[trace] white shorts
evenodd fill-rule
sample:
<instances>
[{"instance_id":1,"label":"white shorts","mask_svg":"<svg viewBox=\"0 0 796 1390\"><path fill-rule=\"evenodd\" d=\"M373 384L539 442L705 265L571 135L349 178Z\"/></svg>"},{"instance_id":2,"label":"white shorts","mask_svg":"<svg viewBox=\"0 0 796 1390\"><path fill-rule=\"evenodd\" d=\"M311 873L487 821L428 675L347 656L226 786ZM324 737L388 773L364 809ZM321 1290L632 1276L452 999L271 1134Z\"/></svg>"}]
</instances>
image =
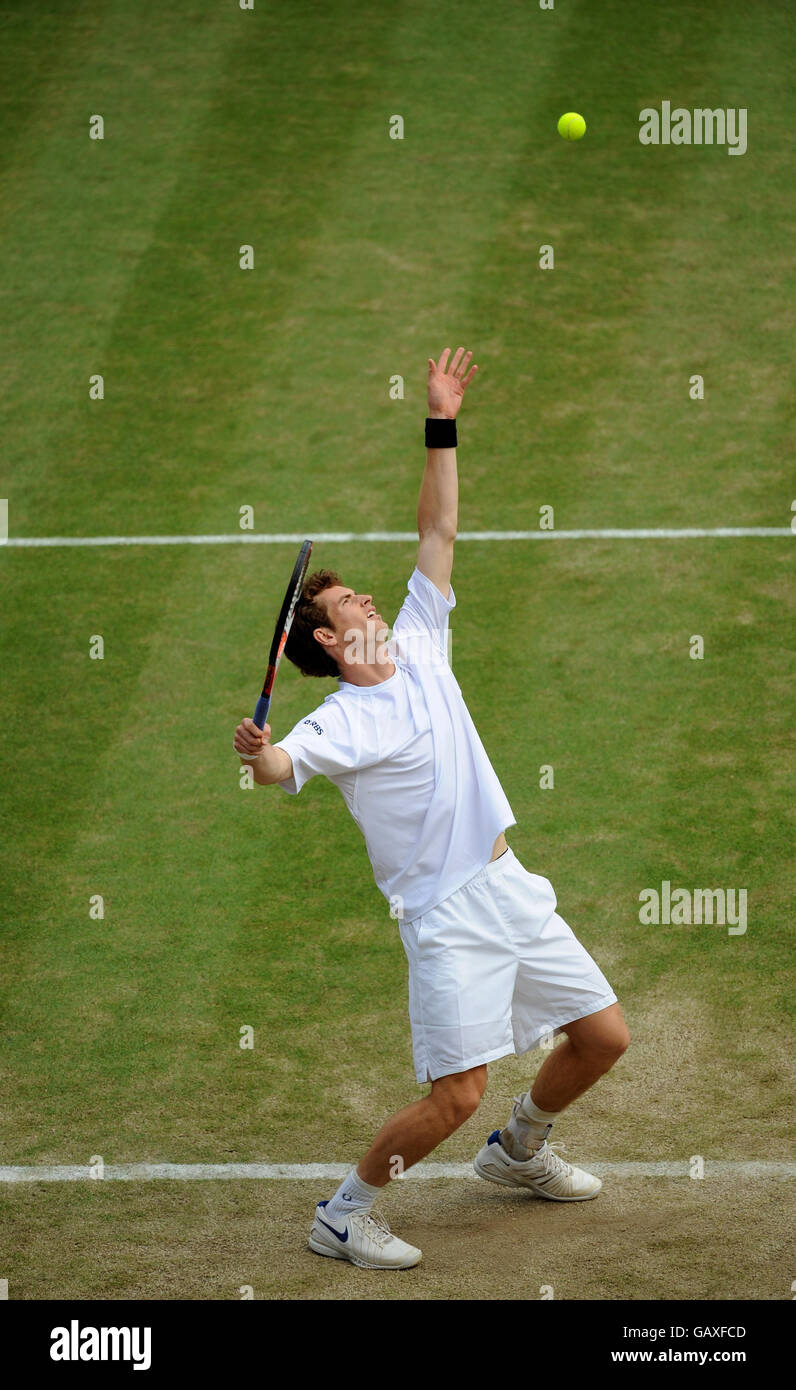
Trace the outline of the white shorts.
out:
<instances>
[{"instance_id":1,"label":"white shorts","mask_svg":"<svg viewBox=\"0 0 796 1390\"><path fill-rule=\"evenodd\" d=\"M556 895L548 880L525 870L510 848L427 914L398 925L409 963L409 1006L416 1077L420 1084L469 1069L513 1052L519 1054L534 1048L544 1036L618 1001L599 967L556 911Z\"/></svg>"}]
</instances>

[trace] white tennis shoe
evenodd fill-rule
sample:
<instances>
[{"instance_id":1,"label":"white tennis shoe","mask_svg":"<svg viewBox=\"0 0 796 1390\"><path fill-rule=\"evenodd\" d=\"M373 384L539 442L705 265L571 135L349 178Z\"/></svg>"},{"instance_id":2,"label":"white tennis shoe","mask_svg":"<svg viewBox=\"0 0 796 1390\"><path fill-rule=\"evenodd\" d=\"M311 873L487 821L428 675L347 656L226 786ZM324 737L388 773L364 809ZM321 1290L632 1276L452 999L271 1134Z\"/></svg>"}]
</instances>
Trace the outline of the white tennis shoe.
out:
<instances>
[{"instance_id":1,"label":"white tennis shoe","mask_svg":"<svg viewBox=\"0 0 796 1390\"><path fill-rule=\"evenodd\" d=\"M591 1199L597 1195L602 1186L602 1181L593 1175L567 1163L554 1153L547 1141L527 1160L514 1160L504 1150L500 1141L500 1131L496 1129L474 1159L474 1167L477 1174L486 1180L503 1185L525 1188L546 1199L560 1201L577 1201Z\"/></svg>"},{"instance_id":2,"label":"white tennis shoe","mask_svg":"<svg viewBox=\"0 0 796 1390\"><path fill-rule=\"evenodd\" d=\"M359 1267L371 1269L400 1269L413 1267L422 1260L422 1252L393 1235L385 1220L371 1213L353 1213L347 1219L343 1227L339 1228L323 1219L327 1201L318 1203L309 1239L310 1248L316 1253L333 1258L347 1260Z\"/></svg>"}]
</instances>

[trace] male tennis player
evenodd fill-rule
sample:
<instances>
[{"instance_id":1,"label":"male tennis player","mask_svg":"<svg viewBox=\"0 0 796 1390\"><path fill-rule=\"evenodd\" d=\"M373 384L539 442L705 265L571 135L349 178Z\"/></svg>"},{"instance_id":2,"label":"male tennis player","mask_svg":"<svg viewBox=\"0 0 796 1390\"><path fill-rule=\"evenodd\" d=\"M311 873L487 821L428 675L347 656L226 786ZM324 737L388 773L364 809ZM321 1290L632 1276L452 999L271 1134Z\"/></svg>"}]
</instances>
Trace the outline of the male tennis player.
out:
<instances>
[{"instance_id":1,"label":"male tennis player","mask_svg":"<svg viewBox=\"0 0 796 1390\"><path fill-rule=\"evenodd\" d=\"M475 1113L485 1090L488 1062L510 1053L524 1054L553 1032L567 1035L545 1058L530 1091L516 1099L507 1127L493 1132L473 1162L480 1177L555 1201L593 1199L602 1185L599 1179L564 1162L548 1145L548 1135L558 1114L606 1073L628 1046L629 1034L614 992L597 965L556 911L556 896L548 879L525 870L506 843L504 831L516 821L475 728L447 658L448 619L456 601L450 585L458 507L456 415L477 368L459 347L448 369L449 349L428 363L427 457L418 503L419 556L391 636L369 593L353 591L332 571L319 571L305 582L285 653L305 674L338 677L338 689L276 745L247 718L235 732L235 749L253 766L255 782L296 794L310 777L322 773L338 787L366 842L375 878L397 918L409 965L409 1008L417 1082L431 1084L431 1092L392 1117L330 1200L318 1203L309 1241L314 1252L368 1268L406 1268L419 1263L422 1251L398 1239L371 1207L401 1162L404 1171L425 1157Z\"/></svg>"}]
</instances>

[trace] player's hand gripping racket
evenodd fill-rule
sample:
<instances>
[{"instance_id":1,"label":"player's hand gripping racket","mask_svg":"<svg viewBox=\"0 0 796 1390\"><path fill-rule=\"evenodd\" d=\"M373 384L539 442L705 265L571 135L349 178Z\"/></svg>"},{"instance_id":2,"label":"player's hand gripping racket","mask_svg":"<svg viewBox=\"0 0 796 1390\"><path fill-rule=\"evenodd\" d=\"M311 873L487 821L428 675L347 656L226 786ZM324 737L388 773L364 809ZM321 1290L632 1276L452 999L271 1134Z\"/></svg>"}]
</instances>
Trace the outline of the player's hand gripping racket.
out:
<instances>
[{"instance_id":1,"label":"player's hand gripping racket","mask_svg":"<svg viewBox=\"0 0 796 1390\"><path fill-rule=\"evenodd\" d=\"M310 559L313 543L309 540L305 540L301 547L282 605L276 625L269 655L269 662L264 684L253 715L253 722L261 730L265 727L276 675L293 619L296 606L300 596Z\"/></svg>"}]
</instances>

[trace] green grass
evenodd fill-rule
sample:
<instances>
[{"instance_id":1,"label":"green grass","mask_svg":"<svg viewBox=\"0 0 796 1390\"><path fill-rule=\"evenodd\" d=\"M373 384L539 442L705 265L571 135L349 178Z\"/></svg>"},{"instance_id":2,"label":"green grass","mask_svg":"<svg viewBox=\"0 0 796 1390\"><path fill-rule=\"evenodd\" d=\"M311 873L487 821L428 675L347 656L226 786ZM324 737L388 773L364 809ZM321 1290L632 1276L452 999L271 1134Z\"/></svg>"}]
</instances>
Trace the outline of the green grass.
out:
<instances>
[{"instance_id":1,"label":"green grass","mask_svg":"<svg viewBox=\"0 0 796 1390\"><path fill-rule=\"evenodd\" d=\"M7 713L8 744L18 771L5 802L6 836L16 851L6 870L7 1081L14 1099L6 1142L18 1161L79 1161L88 1148L122 1159L229 1155L300 1161L316 1151L319 1115L335 1159L365 1138L374 1112L397 1105L412 1084L405 1010L405 962L394 924L370 876L363 844L334 787L316 780L294 800L276 789L241 790L229 738L249 695L259 648L244 595L253 568L249 550L191 549L151 576L163 552L45 552L56 600L33 592L28 553L5 552L4 563L35 641L23 692L36 712L56 690L60 697L37 735L23 701ZM726 541L671 549L657 542L546 547L528 562L521 545L479 546L461 547L453 645L454 668L518 819L509 839L527 866L553 878L562 912L610 975L631 1021L653 986L709 1009L713 1061L719 1075L737 1046L738 1013L754 1006L744 1040L780 1026L786 1010L787 832L787 671L778 618L786 599L782 546L763 539L737 543L732 576L720 569ZM747 887L750 927L742 938L715 927L640 926L638 894L665 878L687 887ZM352 548L347 560L397 607L412 547ZM273 723L278 737L332 687L285 669ZM258 554L265 590L278 584L279 552ZM106 633L105 661L88 660L87 637ZM687 639L697 630L706 638L706 659L690 660ZM105 900L104 921L89 918L89 897L99 892ZM765 586L754 580L767 551L775 560ZM543 763L555 767L555 789L538 788ZM243 1025L255 1027L254 1051L237 1046ZM318 1093L311 1107L295 1104L304 1087Z\"/></svg>"},{"instance_id":2,"label":"green grass","mask_svg":"<svg viewBox=\"0 0 796 1390\"><path fill-rule=\"evenodd\" d=\"M792 292L793 39L778 4L561 4L554 11L462 0L452 21L426 5L290 6L284 13L108 1L44 6L33 31L24 5L6 5L2 25L0 483L14 536L232 532L249 504L258 531L411 530L422 466L426 357L464 343L481 367L460 415L461 529L534 528L548 503L559 527L788 525ZM354 1159L382 1118L414 1096L402 946L337 791L318 779L294 800L276 789L240 790L231 733L252 706L289 547L1 550L2 888L2 1162ZM581 1134L599 1159L689 1154L786 1156L787 999L790 544L777 539L458 545L453 667L518 820L508 839L526 867L551 877L564 915L615 985L636 1041L618 1070L579 1105ZM749 108L749 150L641 147L638 110L662 101ZM747 888L749 932L639 925L638 892L668 878L675 886ZM411 545L325 545L315 555L397 613L416 552ZM271 721L278 737L334 687L281 673ZM497 1108L541 1057L492 1068ZM556 118L581 109L589 131L577 146L558 139ZM479 1117L441 1151L463 1159L483 1126ZM556 270L538 269L539 246L554 244ZM105 376L105 401L88 400L89 376ZM93 113L105 115L105 141L87 139ZM705 376L705 401L688 399L691 374ZM241 244L255 246L255 270L237 268ZM555 790L539 789L540 765L555 766ZM387 138L393 113L406 121L404 142ZM104 661L87 657L92 634L105 638ZM705 637L705 660L688 658L693 633ZM405 377L405 400L388 399L393 375ZM89 917L91 894L105 898L104 919ZM256 1030L252 1052L237 1045L245 1025ZM674 1105L681 1134L661 1121Z\"/></svg>"}]
</instances>

